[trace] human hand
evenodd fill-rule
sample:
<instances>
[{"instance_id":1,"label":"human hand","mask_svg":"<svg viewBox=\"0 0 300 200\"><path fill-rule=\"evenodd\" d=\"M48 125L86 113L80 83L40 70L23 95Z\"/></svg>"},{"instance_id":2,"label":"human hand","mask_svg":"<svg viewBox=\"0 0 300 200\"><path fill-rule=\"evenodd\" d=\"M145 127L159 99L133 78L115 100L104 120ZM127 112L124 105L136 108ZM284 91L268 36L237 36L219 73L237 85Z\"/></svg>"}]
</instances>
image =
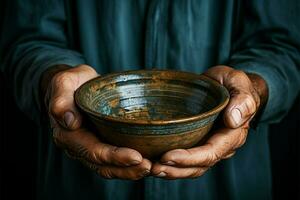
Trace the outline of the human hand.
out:
<instances>
[{"instance_id":1,"label":"human hand","mask_svg":"<svg viewBox=\"0 0 300 200\"><path fill-rule=\"evenodd\" d=\"M74 93L77 88L85 82L99 75L92 67L85 65L80 65L74 68L70 68L62 67L62 70L54 68L44 73L41 84L45 95L45 100L53 133L54 142L64 150L70 157L78 160L91 169L96 171L100 175L105 178L114 178L136 180L142 178L150 173L151 163L149 160L143 158L141 154L135 150L128 148L118 147L103 143L91 132L87 128L82 126L82 117L76 108L74 101Z\"/></svg>"},{"instance_id":2,"label":"human hand","mask_svg":"<svg viewBox=\"0 0 300 200\"><path fill-rule=\"evenodd\" d=\"M154 164L151 171L153 175L163 178L168 179L193 178L201 176L211 167L221 160L229 158L234 155L235 151L245 143L249 127L249 123L262 105L266 102L268 93L265 81L259 75L245 73L226 66L216 66L205 72L204 75L216 80L227 88L231 97L229 103L224 111L223 118L223 126L212 132L212 136L208 139L204 145L195 147L190 149L178 149L172 150L166 153L161 157L160 162Z\"/></svg>"}]
</instances>

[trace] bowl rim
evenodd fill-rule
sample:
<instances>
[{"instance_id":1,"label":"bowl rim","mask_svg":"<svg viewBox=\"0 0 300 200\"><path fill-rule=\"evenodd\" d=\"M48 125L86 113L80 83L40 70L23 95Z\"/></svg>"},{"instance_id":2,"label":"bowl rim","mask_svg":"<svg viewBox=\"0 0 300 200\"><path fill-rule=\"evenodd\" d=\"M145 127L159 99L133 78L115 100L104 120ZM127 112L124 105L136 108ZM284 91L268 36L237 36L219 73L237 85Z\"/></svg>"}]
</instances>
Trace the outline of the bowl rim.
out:
<instances>
[{"instance_id":1,"label":"bowl rim","mask_svg":"<svg viewBox=\"0 0 300 200\"><path fill-rule=\"evenodd\" d=\"M78 88L76 90L74 95L74 99L77 106L83 111L91 115L98 120L104 120L112 122L135 125L167 125L183 123L191 122L200 120L211 116L222 111L224 107L228 104L230 95L227 89L221 84L215 80L209 77L202 74L198 74L196 73L178 70L168 69L143 69L141 70L128 70L120 72L115 72L107 74L103 76L98 76L84 83ZM157 73L162 72L167 72L180 73L193 76L198 78L199 80L208 82L208 83L213 85L218 88L222 92L221 96L222 96L221 102L219 104L208 111L198 114L187 117L180 118L176 119L166 120L140 120L134 119L134 120L122 118L118 118L103 114L99 113L80 103L79 98L79 94L82 88L94 81L100 79L105 79L121 75L125 75L150 72L150 71L157 72Z\"/></svg>"}]
</instances>

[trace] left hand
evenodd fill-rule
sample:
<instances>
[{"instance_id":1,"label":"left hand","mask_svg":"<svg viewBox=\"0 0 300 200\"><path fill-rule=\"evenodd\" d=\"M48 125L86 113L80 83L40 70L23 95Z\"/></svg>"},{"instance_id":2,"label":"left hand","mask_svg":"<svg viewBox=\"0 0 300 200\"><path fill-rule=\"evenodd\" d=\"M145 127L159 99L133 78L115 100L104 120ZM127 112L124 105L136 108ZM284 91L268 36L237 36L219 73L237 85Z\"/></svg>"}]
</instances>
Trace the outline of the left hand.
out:
<instances>
[{"instance_id":1,"label":"left hand","mask_svg":"<svg viewBox=\"0 0 300 200\"><path fill-rule=\"evenodd\" d=\"M251 74L247 74L241 71L225 66L216 66L208 70L203 74L219 82L227 88L231 97L227 107L225 108L223 117L224 125L213 132L211 137L206 142L204 145L188 149L177 149L169 151L162 156L160 162L153 165L151 172L155 176L167 179L194 178L202 175L211 167L219 161L223 159L227 159L234 155L235 151L245 143L249 127L249 123L254 116L266 101L268 94L267 86L264 80L259 75Z\"/></svg>"}]
</instances>

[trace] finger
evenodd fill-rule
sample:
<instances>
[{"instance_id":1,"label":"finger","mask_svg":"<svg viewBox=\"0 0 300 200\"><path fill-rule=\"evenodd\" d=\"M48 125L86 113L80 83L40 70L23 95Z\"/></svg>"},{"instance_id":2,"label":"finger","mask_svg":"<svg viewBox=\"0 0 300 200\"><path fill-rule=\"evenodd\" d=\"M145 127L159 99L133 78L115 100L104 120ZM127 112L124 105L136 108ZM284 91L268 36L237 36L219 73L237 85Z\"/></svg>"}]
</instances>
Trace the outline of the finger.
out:
<instances>
[{"instance_id":1,"label":"finger","mask_svg":"<svg viewBox=\"0 0 300 200\"><path fill-rule=\"evenodd\" d=\"M225 128L217 130L213 135L207 142L207 143L201 146L188 149L178 149L170 151L164 154L161 159L161 163L172 166L189 167L195 167L204 166L209 167L215 165L220 159L225 159L227 155L231 153L237 148L244 144L246 140L247 134L247 129L243 127L236 129L231 129Z\"/></svg>"},{"instance_id":2,"label":"finger","mask_svg":"<svg viewBox=\"0 0 300 200\"><path fill-rule=\"evenodd\" d=\"M210 69L206 72L204 74L209 77L214 79L222 84L229 90L230 94L230 100L224 112L224 122L227 127L232 128L236 128L242 125L253 116L258 108L260 103L260 99L257 93L254 89L251 81L248 77L243 71L235 70L232 68L224 66L218 66Z\"/></svg>"},{"instance_id":3,"label":"finger","mask_svg":"<svg viewBox=\"0 0 300 200\"><path fill-rule=\"evenodd\" d=\"M121 147L117 147L107 144L100 142L98 138L92 133L84 129L78 129L74 131L70 131L66 129L56 127L55 126L53 130L53 135L55 143L65 149L73 155L80 158L83 158L90 162L97 164L105 164L121 166L126 166L137 165L142 162L142 155L135 150L128 148Z\"/></svg>"},{"instance_id":4,"label":"finger","mask_svg":"<svg viewBox=\"0 0 300 200\"><path fill-rule=\"evenodd\" d=\"M142 178L150 174L151 164L150 160L144 159L143 159L141 163L138 165L133 166L129 167L125 167L109 166L108 165L104 166L99 165L94 163L92 163L82 158L76 158L76 160L78 160L87 167L93 171L95 171L101 176L104 178L110 179L114 178L132 180L137 180Z\"/></svg>"},{"instance_id":5,"label":"finger","mask_svg":"<svg viewBox=\"0 0 300 200\"><path fill-rule=\"evenodd\" d=\"M180 167L208 167L212 166L221 159L213 152L215 151L212 146L211 144L206 144L204 145L199 147L188 149L178 149L170 151L163 155L161 159L161 163L166 165Z\"/></svg>"},{"instance_id":6,"label":"finger","mask_svg":"<svg viewBox=\"0 0 300 200\"><path fill-rule=\"evenodd\" d=\"M51 90L49 106L49 111L52 116L64 127L72 130L76 129L80 127L82 121L81 116L76 108L74 101L74 93L77 88L85 82L97 76L96 71L90 67L85 65L81 65L81 66L64 71L57 74L53 77L51 85Z\"/></svg>"},{"instance_id":7,"label":"finger","mask_svg":"<svg viewBox=\"0 0 300 200\"><path fill-rule=\"evenodd\" d=\"M66 149L65 151L64 149L65 154L70 158L75 160L76 159L82 159L77 155L73 153L75 152Z\"/></svg>"},{"instance_id":8,"label":"finger","mask_svg":"<svg viewBox=\"0 0 300 200\"><path fill-rule=\"evenodd\" d=\"M149 160L145 159L143 159L141 163L138 165L127 167L107 166L101 166L97 169L97 173L101 176L105 178L111 179L112 178L124 179L131 180L137 180L142 178L150 174L151 164L151 163Z\"/></svg>"},{"instance_id":9,"label":"finger","mask_svg":"<svg viewBox=\"0 0 300 200\"><path fill-rule=\"evenodd\" d=\"M172 166L163 165L159 163L155 163L152 168L151 172L154 176L167 179L174 179L191 178L195 178L201 176L207 171L208 167L196 167L184 168L180 168Z\"/></svg>"}]
</instances>

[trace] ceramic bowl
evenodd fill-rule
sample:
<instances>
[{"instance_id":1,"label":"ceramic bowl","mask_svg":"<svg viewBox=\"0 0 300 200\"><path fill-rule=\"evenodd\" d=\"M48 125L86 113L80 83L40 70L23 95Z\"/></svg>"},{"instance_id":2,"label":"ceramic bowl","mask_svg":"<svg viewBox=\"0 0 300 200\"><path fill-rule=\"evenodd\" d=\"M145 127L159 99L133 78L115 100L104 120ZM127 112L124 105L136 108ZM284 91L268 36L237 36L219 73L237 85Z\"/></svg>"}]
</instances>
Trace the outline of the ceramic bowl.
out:
<instances>
[{"instance_id":1,"label":"ceramic bowl","mask_svg":"<svg viewBox=\"0 0 300 200\"><path fill-rule=\"evenodd\" d=\"M75 101L79 108L91 121L95 127L100 138L107 143L121 147L127 147L135 149L141 153L144 157L153 158L173 149L191 148L201 141L211 128L218 115L227 104L229 100L229 94L225 87L213 80L205 76L192 73L169 70L140 70L109 74L93 79L87 82L75 91Z\"/></svg>"}]
</instances>

